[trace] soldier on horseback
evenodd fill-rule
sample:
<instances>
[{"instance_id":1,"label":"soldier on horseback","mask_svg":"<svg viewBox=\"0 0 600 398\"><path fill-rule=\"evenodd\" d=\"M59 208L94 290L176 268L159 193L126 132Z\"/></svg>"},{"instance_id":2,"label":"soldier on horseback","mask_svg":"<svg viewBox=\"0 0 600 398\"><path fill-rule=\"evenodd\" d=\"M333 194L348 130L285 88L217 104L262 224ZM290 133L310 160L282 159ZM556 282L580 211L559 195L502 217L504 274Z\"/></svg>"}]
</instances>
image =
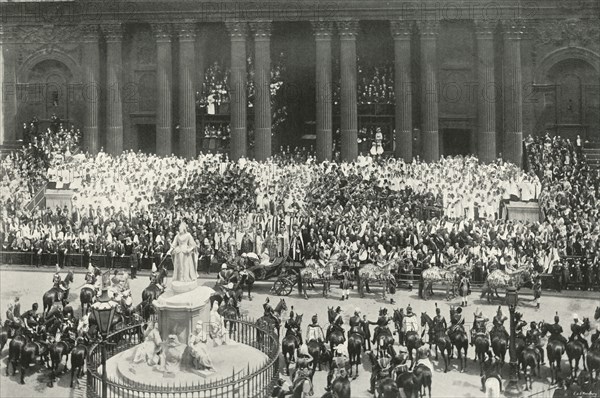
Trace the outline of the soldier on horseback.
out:
<instances>
[{"instance_id":1,"label":"soldier on horseback","mask_svg":"<svg viewBox=\"0 0 600 398\"><path fill-rule=\"evenodd\" d=\"M307 326L306 339L305 339L307 343L313 340L318 341L322 353L325 351L324 341L325 343L324 333L321 327L318 323L318 318L316 314L311 318L312 323Z\"/></svg>"},{"instance_id":2,"label":"soldier on horseback","mask_svg":"<svg viewBox=\"0 0 600 398\"><path fill-rule=\"evenodd\" d=\"M436 316L433 318L432 323L432 327L434 334L434 335L438 335L442 333L445 333L447 329L447 324L445 319L441 314L441 309L438 307L436 307Z\"/></svg>"},{"instance_id":3,"label":"soldier on horseback","mask_svg":"<svg viewBox=\"0 0 600 398\"><path fill-rule=\"evenodd\" d=\"M329 325L326 334L326 340L329 340L329 335L330 337L331 332L337 328L343 332L343 327L342 329L343 321L342 316L341 314L342 310L340 306L338 306L335 311L336 313L334 320Z\"/></svg>"},{"instance_id":4,"label":"soldier on horseback","mask_svg":"<svg viewBox=\"0 0 600 398\"><path fill-rule=\"evenodd\" d=\"M300 328L300 327L296 321L295 314L292 306L292 310L290 311L289 318L285 324L285 328L289 331L287 332L291 334L297 338L299 346L303 344Z\"/></svg>"},{"instance_id":5,"label":"soldier on horseback","mask_svg":"<svg viewBox=\"0 0 600 398\"><path fill-rule=\"evenodd\" d=\"M229 270L226 263L223 263L221 267L221 271L218 273L217 278L217 285L225 286L229 283L231 276L232 278L233 272Z\"/></svg>"},{"instance_id":6,"label":"soldier on horseback","mask_svg":"<svg viewBox=\"0 0 600 398\"><path fill-rule=\"evenodd\" d=\"M387 350L382 358L377 359L377 366L375 366L371 374L370 383L370 389L367 391L373 395L375 392L375 385L377 381L390 377L393 369L392 362L392 358Z\"/></svg>"},{"instance_id":7,"label":"soldier on horseback","mask_svg":"<svg viewBox=\"0 0 600 398\"><path fill-rule=\"evenodd\" d=\"M548 331L549 329L550 335L549 340L556 340L561 341L566 347L567 341L567 339L562 335L563 329L560 325L559 323L560 319L558 315L558 313L557 312L554 318L554 324L549 326Z\"/></svg>"},{"instance_id":8,"label":"soldier on horseback","mask_svg":"<svg viewBox=\"0 0 600 398\"><path fill-rule=\"evenodd\" d=\"M525 338L525 333L524 335L523 328L528 324L523 320L522 319L523 314L519 312L515 312L515 323L516 323L515 327L516 337L519 338Z\"/></svg>"},{"instance_id":9,"label":"soldier on horseback","mask_svg":"<svg viewBox=\"0 0 600 398\"><path fill-rule=\"evenodd\" d=\"M471 346L473 346L476 336L482 336L488 338L486 331L486 326L489 319L484 317L481 310L474 312L474 319L473 326L471 330Z\"/></svg>"},{"instance_id":10,"label":"soldier on horseback","mask_svg":"<svg viewBox=\"0 0 600 398\"><path fill-rule=\"evenodd\" d=\"M574 322L571 325L571 329L572 333L570 337L569 336L569 341L578 341L582 343L586 350L589 350L589 346L588 343L585 338L582 337L582 333L584 332L583 328L583 324L579 324L578 314L574 314L573 317Z\"/></svg>"},{"instance_id":11,"label":"soldier on horseback","mask_svg":"<svg viewBox=\"0 0 600 398\"><path fill-rule=\"evenodd\" d=\"M340 344L336 346L335 352L335 356L333 357L332 364L331 368L327 376L327 386L324 390L331 391L331 384L334 379L341 374L344 375L344 372L348 372L350 366L349 357L348 351L345 345Z\"/></svg>"},{"instance_id":12,"label":"soldier on horseback","mask_svg":"<svg viewBox=\"0 0 600 398\"><path fill-rule=\"evenodd\" d=\"M537 349L541 356L541 364L545 364L544 357L544 347L541 341L541 333L536 324L533 320L530 324L530 328L526 336L526 344L533 347Z\"/></svg>"},{"instance_id":13,"label":"soldier on horseback","mask_svg":"<svg viewBox=\"0 0 600 398\"><path fill-rule=\"evenodd\" d=\"M464 333L464 328L465 320L462 314L462 308L460 307L459 306L453 316L451 316L451 326L449 330L448 331L449 336L450 336L459 331L463 331Z\"/></svg>"},{"instance_id":14,"label":"soldier on horseback","mask_svg":"<svg viewBox=\"0 0 600 398\"><path fill-rule=\"evenodd\" d=\"M274 311L270 303L269 297L267 297L264 304L263 305L264 312L264 316L273 320L273 321L277 326L279 323L279 319L275 316Z\"/></svg>"},{"instance_id":15,"label":"soldier on horseback","mask_svg":"<svg viewBox=\"0 0 600 398\"><path fill-rule=\"evenodd\" d=\"M416 331L418 332L419 327L419 323L417 319L417 315L413 312L412 308L409 304L406 310L406 314L404 318L403 319L403 323L402 332L405 334L410 331Z\"/></svg>"},{"instance_id":16,"label":"soldier on horseback","mask_svg":"<svg viewBox=\"0 0 600 398\"><path fill-rule=\"evenodd\" d=\"M380 312L377 322L371 324L377 325L375 329L374 334L372 341L372 344L376 344L376 342L380 334L384 332L391 334L389 329L388 324L391 318L387 316L387 309L383 308Z\"/></svg>"},{"instance_id":17,"label":"soldier on horseback","mask_svg":"<svg viewBox=\"0 0 600 398\"><path fill-rule=\"evenodd\" d=\"M39 320L39 314L37 313L38 309L38 303L34 303L31 309L22 314L21 318L25 327L32 333L34 332L34 328L38 326Z\"/></svg>"},{"instance_id":18,"label":"soldier on horseback","mask_svg":"<svg viewBox=\"0 0 600 398\"><path fill-rule=\"evenodd\" d=\"M490 336L492 336L496 334L500 334L500 335L505 337L507 341L509 336L509 335L505 328L503 324L507 319L507 317L503 315L501 308L501 306L499 306L497 311L497 315L493 317L493 328L490 334Z\"/></svg>"},{"instance_id":19,"label":"soldier on horseback","mask_svg":"<svg viewBox=\"0 0 600 398\"><path fill-rule=\"evenodd\" d=\"M361 317L360 316L360 310L359 308L355 308L354 315L349 319L349 323L350 329L348 332L348 337L349 339L350 335L354 333L360 335L363 339L364 341L365 337L363 330L363 321Z\"/></svg>"}]
</instances>

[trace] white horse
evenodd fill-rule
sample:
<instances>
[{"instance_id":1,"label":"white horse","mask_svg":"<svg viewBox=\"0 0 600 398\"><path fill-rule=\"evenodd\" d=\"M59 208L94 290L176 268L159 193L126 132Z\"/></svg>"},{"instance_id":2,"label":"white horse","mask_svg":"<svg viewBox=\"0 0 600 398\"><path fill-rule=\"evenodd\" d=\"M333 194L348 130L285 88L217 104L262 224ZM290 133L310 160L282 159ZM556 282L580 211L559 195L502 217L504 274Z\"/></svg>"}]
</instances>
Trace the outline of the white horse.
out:
<instances>
[{"instance_id":1,"label":"white horse","mask_svg":"<svg viewBox=\"0 0 600 398\"><path fill-rule=\"evenodd\" d=\"M501 388L501 384L499 380L497 378L493 377L488 377L484 383L485 387L485 397L488 398L500 398L502 395Z\"/></svg>"}]
</instances>

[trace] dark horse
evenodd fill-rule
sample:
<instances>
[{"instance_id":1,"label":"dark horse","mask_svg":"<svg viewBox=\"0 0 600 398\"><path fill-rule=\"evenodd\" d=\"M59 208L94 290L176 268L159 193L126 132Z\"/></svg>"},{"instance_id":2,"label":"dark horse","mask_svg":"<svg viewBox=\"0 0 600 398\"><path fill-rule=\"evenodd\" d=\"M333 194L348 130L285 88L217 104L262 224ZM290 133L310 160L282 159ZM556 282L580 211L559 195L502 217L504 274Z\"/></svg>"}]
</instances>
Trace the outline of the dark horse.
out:
<instances>
[{"instance_id":1,"label":"dark horse","mask_svg":"<svg viewBox=\"0 0 600 398\"><path fill-rule=\"evenodd\" d=\"M11 322L12 321L7 320L4 325L0 326L0 354L8 341L8 340L14 338L17 334L17 333L20 328L20 324Z\"/></svg>"},{"instance_id":2,"label":"dark horse","mask_svg":"<svg viewBox=\"0 0 600 398\"><path fill-rule=\"evenodd\" d=\"M475 350L476 357L475 360L479 359L480 371L480 376L483 376L483 365L486 360L486 355L490 355L490 342L487 336L479 334L475 336L474 340Z\"/></svg>"},{"instance_id":3,"label":"dark horse","mask_svg":"<svg viewBox=\"0 0 600 398\"><path fill-rule=\"evenodd\" d=\"M435 346L435 359L438 360L438 348L444 360L445 367L444 369L444 373L448 372L448 367L449 357L452 351L452 344L446 332L442 330L437 331L437 332L433 330L433 322L431 318L425 313L421 313L421 326L423 327L427 325L429 337L429 341L431 346Z\"/></svg>"},{"instance_id":4,"label":"dark horse","mask_svg":"<svg viewBox=\"0 0 600 398\"><path fill-rule=\"evenodd\" d=\"M333 354L337 345L342 344L346 341L345 334L342 328L334 326L331 330L327 338L329 339L327 341L330 345L330 349L332 353L332 361L333 359ZM328 319L330 324L333 324L336 316L336 313L333 307L328 307Z\"/></svg>"},{"instance_id":5,"label":"dark horse","mask_svg":"<svg viewBox=\"0 0 600 398\"><path fill-rule=\"evenodd\" d=\"M575 378L579 369L579 362L583 355L584 356L584 346L582 342L578 340L569 341L566 346L566 351L569 362L571 376ZM590 322L589 318L584 318L582 325L581 332L586 332L591 329ZM584 357L583 363L584 370L587 370L585 358ZM573 361L576 364L573 367Z\"/></svg>"},{"instance_id":6,"label":"dark horse","mask_svg":"<svg viewBox=\"0 0 600 398\"><path fill-rule=\"evenodd\" d=\"M251 294L253 286L255 282L256 278L253 272L249 270L244 270L239 273L240 277L236 287L235 288L236 292L239 291L238 295L241 297L243 296L243 287L246 286L248 295L248 300L252 301L252 296Z\"/></svg>"},{"instance_id":7,"label":"dark horse","mask_svg":"<svg viewBox=\"0 0 600 398\"><path fill-rule=\"evenodd\" d=\"M463 325L460 325L456 327L451 327L448 332L448 335L453 346L456 348L459 361L460 361L460 371L461 373L465 371L467 362L468 354L468 346L469 348L468 336L464 329ZM450 307L450 318L452 319L455 315L455 311L454 307Z\"/></svg>"},{"instance_id":8,"label":"dark horse","mask_svg":"<svg viewBox=\"0 0 600 398\"><path fill-rule=\"evenodd\" d=\"M351 398L351 383L346 372L342 369L339 374L339 375L332 383L330 391L323 395L323 398Z\"/></svg>"},{"instance_id":9,"label":"dark horse","mask_svg":"<svg viewBox=\"0 0 600 398\"><path fill-rule=\"evenodd\" d=\"M163 289L164 281L168 274L167 269L161 266L158 270L155 276L151 279L151 283L142 291L142 301L151 303L159 297L163 293Z\"/></svg>"},{"instance_id":10,"label":"dark horse","mask_svg":"<svg viewBox=\"0 0 600 398\"><path fill-rule=\"evenodd\" d=\"M551 384L555 384L557 378L560 371L560 365L562 356L566 350L565 344L561 341L556 339L549 339L546 348L548 360L551 370ZM549 331L551 325L542 321L540 328L541 336L546 336Z\"/></svg>"},{"instance_id":11,"label":"dark horse","mask_svg":"<svg viewBox=\"0 0 600 398\"><path fill-rule=\"evenodd\" d=\"M525 390L528 391L532 388L532 378L527 369L530 368L533 375L539 377L540 375L540 371L541 355L539 350L535 347L530 345L524 348L520 353L518 357L518 360L521 366L523 374L525 375ZM518 373L519 378L521 373Z\"/></svg>"},{"instance_id":12,"label":"dark horse","mask_svg":"<svg viewBox=\"0 0 600 398\"><path fill-rule=\"evenodd\" d=\"M71 363L71 376L70 387L73 388L73 384L75 373L77 371L77 376L75 379L79 385L78 378L82 377L85 363L88 353L88 349L84 338L78 338L76 341L75 346L72 350L70 359Z\"/></svg>"},{"instance_id":13,"label":"dark horse","mask_svg":"<svg viewBox=\"0 0 600 398\"><path fill-rule=\"evenodd\" d=\"M364 344L364 339L362 335L355 332L351 332L348 338L348 350L350 366L350 374L355 380L358 376L358 370L361 363L361 358L362 348ZM353 377L352 365L355 365L356 370L356 374Z\"/></svg>"},{"instance_id":14,"label":"dark horse","mask_svg":"<svg viewBox=\"0 0 600 398\"><path fill-rule=\"evenodd\" d=\"M414 371L417 380L417 384L420 394L421 398L425 395L425 387L428 391L429 398L431 398L432 375L431 370L426 366L422 364L417 365Z\"/></svg>"},{"instance_id":15,"label":"dark horse","mask_svg":"<svg viewBox=\"0 0 600 398\"><path fill-rule=\"evenodd\" d=\"M53 387L53 383L55 379L55 377L59 374L58 370L63 357L67 358L74 346L74 341L67 339L56 342L51 345L49 351L51 362L51 371L50 380L47 387ZM65 362L64 371L68 371L68 369Z\"/></svg>"},{"instance_id":16,"label":"dark horse","mask_svg":"<svg viewBox=\"0 0 600 398\"><path fill-rule=\"evenodd\" d=\"M417 331L409 331L405 333L405 345L408 351L409 357L411 364L410 369L414 368L415 363L415 359L416 355L413 355L413 348L415 351L422 346L422 340Z\"/></svg>"},{"instance_id":17,"label":"dark horse","mask_svg":"<svg viewBox=\"0 0 600 398\"><path fill-rule=\"evenodd\" d=\"M397 372L395 380L396 386L404 392L406 398L417 398L419 389L419 383L416 375L412 372L408 371L408 367L405 366L403 371Z\"/></svg>"},{"instance_id":18,"label":"dark horse","mask_svg":"<svg viewBox=\"0 0 600 398\"><path fill-rule=\"evenodd\" d=\"M41 331L34 340L31 340L25 344L21 351L20 358L20 383L25 384L24 378L26 369L37 362L37 357L40 357L42 362L45 363L46 367L50 369L49 362L49 355L48 344L46 341L46 335L45 331Z\"/></svg>"},{"instance_id":19,"label":"dark horse","mask_svg":"<svg viewBox=\"0 0 600 398\"><path fill-rule=\"evenodd\" d=\"M6 375L9 376L9 370L11 364L13 366L13 370L12 375L15 375L18 362L19 362L21 353L24 346L31 340L31 336L25 328L20 328L22 329L18 330L14 338L10 341L9 346L9 350L6 371Z\"/></svg>"},{"instance_id":20,"label":"dark horse","mask_svg":"<svg viewBox=\"0 0 600 398\"><path fill-rule=\"evenodd\" d=\"M286 334L282 341L281 346L282 353L286 366L286 371L289 375L289 366L290 362L294 360L294 354L296 350L300 347L300 341L298 337L294 333L290 327L286 332ZM301 330L302 314L296 314L294 322L298 329Z\"/></svg>"},{"instance_id":21,"label":"dark horse","mask_svg":"<svg viewBox=\"0 0 600 398\"><path fill-rule=\"evenodd\" d=\"M599 377L600 369L600 337L598 337L591 346L588 352L587 357L587 364L592 380L598 381Z\"/></svg>"},{"instance_id":22,"label":"dark horse","mask_svg":"<svg viewBox=\"0 0 600 398\"><path fill-rule=\"evenodd\" d=\"M381 373L382 369L377 359L377 357L372 351L368 354L372 367L371 372L376 374L376 385L377 397L382 398L399 398L401 397L399 388L396 383L394 379L390 376L382 376Z\"/></svg>"},{"instance_id":23,"label":"dark horse","mask_svg":"<svg viewBox=\"0 0 600 398\"><path fill-rule=\"evenodd\" d=\"M275 332L279 339L280 334L281 318L281 314L287 310L287 305L284 299L280 299L279 303L277 305L274 309L273 312L276 318L274 319L268 316L263 316L256 320L256 325L258 326L257 335L257 339L259 342L263 340L262 335L264 334L260 329L266 330L270 332Z\"/></svg>"},{"instance_id":24,"label":"dark horse","mask_svg":"<svg viewBox=\"0 0 600 398\"><path fill-rule=\"evenodd\" d=\"M73 271L69 271L66 276L64 280L60 282L60 286L55 286L53 287L43 295L43 315L45 316L46 312L49 311L52 306L56 301L61 302L64 306L68 303L69 291L69 287L71 282L73 282L74 276Z\"/></svg>"},{"instance_id":25,"label":"dark horse","mask_svg":"<svg viewBox=\"0 0 600 398\"><path fill-rule=\"evenodd\" d=\"M504 363L505 365L505 360L508 344L508 339L506 335L502 331L493 329L490 335L491 346L494 354L500 359L499 367L501 372Z\"/></svg>"}]
</instances>

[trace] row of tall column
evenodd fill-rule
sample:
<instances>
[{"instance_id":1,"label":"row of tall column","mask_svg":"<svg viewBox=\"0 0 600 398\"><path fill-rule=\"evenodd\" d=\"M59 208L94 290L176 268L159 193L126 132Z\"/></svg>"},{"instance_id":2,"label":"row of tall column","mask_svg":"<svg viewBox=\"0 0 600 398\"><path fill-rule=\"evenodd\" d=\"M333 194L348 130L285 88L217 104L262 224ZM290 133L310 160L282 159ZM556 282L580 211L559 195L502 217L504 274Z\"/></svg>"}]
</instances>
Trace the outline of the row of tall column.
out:
<instances>
[{"instance_id":1,"label":"row of tall column","mask_svg":"<svg viewBox=\"0 0 600 398\"><path fill-rule=\"evenodd\" d=\"M475 21L475 38L478 62L477 141L478 155L482 161L491 162L496 158L496 105L499 99L503 100L504 127L503 152L505 159L517 164L521 164L522 146L522 79L520 45L523 29L520 23L503 22L503 91L499 93L495 79L494 40L497 23L492 21ZM415 90L412 79L412 43L418 28L420 44L421 110L422 153L425 161L439 160L437 50L439 21L411 21L391 20L391 34L394 41L396 156L411 162L416 151L413 147L413 97ZM157 50L156 148L159 156L173 153L173 125L176 118L180 128L179 142L180 154L189 158L196 156L195 59L196 27L194 23L160 24L152 24ZM341 158L350 162L358 156L357 73L356 42L360 24L355 20L340 21L318 21L312 23L316 49L316 121L317 159L321 161L331 159L333 150L332 131L332 44L334 32L339 35L341 88L340 108ZM85 109L84 146L93 153L100 149L99 119L102 93L105 93L106 151L116 155L123 151L123 110L122 97L123 74L122 51L123 29L120 24L82 27L82 44ZM252 33L255 49L255 159L266 160L272 153L270 78L271 67L270 52L271 23L267 21L225 23L231 42L230 104L231 108L231 159L247 156L247 109L246 70L247 38ZM16 105L4 98L1 115L3 131L16 116ZM106 39L106 79L104 87L100 87L100 35ZM3 63L2 79L15 81L14 63ZM172 47L175 36L179 42L179 56L177 70L173 72ZM178 116L173 115L173 80L178 79ZM10 55L10 47L2 46L0 55Z\"/></svg>"},{"instance_id":2,"label":"row of tall column","mask_svg":"<svg viewBox=\"0 0 600 398\"><path fill-rule=\"evenodd\" d=\"M475 21L478 66L477 114L478 156L483 162L492 162L496 157L496 105L500 99L504 99L505 133L503 152L505 160L521 165L522 147L522 78L520 52L520 40L524 31L519 23L504 23L504 48L503 65L504 81L502 93L498 92L495 80L494 61L494 35L498 23L489 21ZM321 161L331 159L332 151L331 78L331 38L336 27L340 40L340 59L341 89L340 108L341 156L343 160L352 161L358 155L357 126L356 38L358 33L358 23L354 21L335 22L315 22L313 26L316 43L316 111L317 159ZM412 79L411 47L415 26L413 21L398 21L389 24L394 42L395 138L395 156L411 162L414 154L413 141L413 96L415 88ZM437 40L439 28L439 21L419 21L416 25L420 36L421 116L422 152L424 161L435 161L439 159L439 118L438 105L439 101L437 67Z\"/></svg>"}]
</instances>

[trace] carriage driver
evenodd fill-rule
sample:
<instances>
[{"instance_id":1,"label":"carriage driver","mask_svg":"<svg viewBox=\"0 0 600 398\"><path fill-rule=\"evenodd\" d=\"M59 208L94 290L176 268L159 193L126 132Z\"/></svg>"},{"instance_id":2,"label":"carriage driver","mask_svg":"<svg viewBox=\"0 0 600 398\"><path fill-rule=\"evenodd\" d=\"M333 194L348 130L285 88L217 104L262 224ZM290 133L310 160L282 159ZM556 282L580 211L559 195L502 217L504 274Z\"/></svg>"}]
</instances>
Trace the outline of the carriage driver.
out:
<instances>
[{"instance_id":1,"label":"carriage driver","mask_svg":"<svg viewBox=\"0 0 600 398\"><path fill-rule=\"evenodd\" d=\"M313 322L307 326L306 339L304 340L308 343L312 340L316 340L319 344L321 350L323 353L325 349L324 342L325 342L324 333L321 327L318 323L318 318L316 314L312 316L311 322Z\"/></svg>"},{"instance_id":2,"label":"carriage driver","mask_svg":"<svg viewBox=\"0 0 600 398\"><path fill-rule=\"evenodd\" d=\"M577 314L573 314L573 321L574 321L571 325L571 329L572 333L570 337L569 336L569 341L577 341L581 342L584 346L586 350L589 350L589 346L587 341L583 336L582 338L583 329L583 325L579 323L579 319Z\"/></svg>"}]
</instances>

